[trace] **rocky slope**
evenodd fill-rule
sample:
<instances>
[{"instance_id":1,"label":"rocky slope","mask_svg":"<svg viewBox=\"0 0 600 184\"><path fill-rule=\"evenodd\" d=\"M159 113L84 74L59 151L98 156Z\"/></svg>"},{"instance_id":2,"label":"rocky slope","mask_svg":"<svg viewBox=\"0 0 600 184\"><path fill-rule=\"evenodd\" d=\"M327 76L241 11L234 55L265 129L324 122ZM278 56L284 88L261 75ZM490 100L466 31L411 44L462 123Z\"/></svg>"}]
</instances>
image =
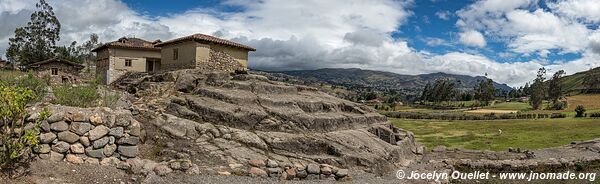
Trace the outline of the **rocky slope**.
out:
<instances>
[{"instance_id":1,"label":"rocky slope","mask_svg":"<svg viewBox=\"0 0 600 184\"><path fill-rule=\"evenodd\" d=\"M327 164L335 167L367 169L373 172L388 171L400 165L405 165L420 156L423 148L415 142L412 133L392 126L385 117L365 106L330 96L310 87L270 81L262 76L246 74L234 74L219 72L205 72L198 70L183 70L152 75L144 74L129 74L114 83L115 87L128 91L137 97L132 101L141 123L148 122L177 138L188 141L193 147L202 149L219 158L225 163L249 165L253 160L273 160L281 165L306 164Z\"/></svg>"}]
</instances>

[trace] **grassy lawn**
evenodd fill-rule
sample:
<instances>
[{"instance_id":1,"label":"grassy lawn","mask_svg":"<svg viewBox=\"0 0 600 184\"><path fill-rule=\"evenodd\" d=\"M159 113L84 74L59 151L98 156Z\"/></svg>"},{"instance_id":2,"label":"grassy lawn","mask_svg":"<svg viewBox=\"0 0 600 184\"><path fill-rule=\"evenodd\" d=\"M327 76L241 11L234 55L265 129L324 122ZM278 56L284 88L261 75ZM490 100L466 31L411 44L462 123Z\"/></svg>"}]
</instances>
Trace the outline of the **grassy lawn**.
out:
<instances>
[{"instance_id":1,"label":"grassy lawn","mask_svg":"<svg viewBox=\"0 0 600 184\"><path fill-rule=\"evenodd\" d=\"M496 103L492 106L486 107L483 108L485 109L504 110L518 110L516 111L523 110L527 110L533 108L528 103L524 102L504 102L502 103Z\"/></svg>"},{"instance_id":2,"label":"grassy lawn","mask_svg":"<svg viewBox=\"0 0 600 184\"><path fill-rule=\"evenodd\" d=\"M396 126L413 132L417 140L429 148L442 145L449 147L459 147L469 149L502 151L500 150L506 150L510 147L516 148L533 149L559 146L568 144L572 141L588 140L600 137L600 119L583 119L568 118L564 119L519 120L472 121L452 121L430 120L416 120L390 119ZM504 132L499 134L499 128Z\"/></svg>"}]
</instances>

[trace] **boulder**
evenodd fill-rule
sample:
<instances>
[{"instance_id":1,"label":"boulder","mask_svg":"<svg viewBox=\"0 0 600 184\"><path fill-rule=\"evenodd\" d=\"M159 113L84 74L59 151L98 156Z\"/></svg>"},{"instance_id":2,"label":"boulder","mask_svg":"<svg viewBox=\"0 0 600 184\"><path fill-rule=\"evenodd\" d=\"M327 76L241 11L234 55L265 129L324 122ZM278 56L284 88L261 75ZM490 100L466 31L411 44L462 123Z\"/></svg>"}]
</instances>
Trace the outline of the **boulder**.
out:
<instances>
[{"instance_id":1,"label":"boulder","mask_svg":"<svg viewBox=\"0 0 600 184\"><path fill-rule=\"evenodd\" d=\"M89 138L91 141L95 141L95 140L99 139L104 136L107 135L110 129L103 125L100 125L94 128L94 129L89 131Z\"/></svg>"},{"instance_id":2,"label":"boulder","mask_svg":"<svg viewBox=\"0 0 600 184\"><path fill-rule=\"evenodd\" d=\"M51 151L49 155L50 157L48 158L52 161L62 161L64 159L64 155L61 153L56 152L52 151Z\"/></svg>"},{"instance_id":3,"label":"boulder","mask_svg":"<svg viewBox=\"0 0 600 184\"><path fill-rule=\"evenodd\" d=\"M58 133L58 138L60 141L64 141L68 143L74 143L78 141L79 140L79 136L76 134L68 131L65 131Z\"/></svg>"},{"instance_id":4,"label":"boulder","mask_svg":"<svg viewBox=\"0 0 600 184\"><path fill-rule=\"evenodd\" d=\"M89 123L81 122L72 122L70 127L70 131L82 136L83 135L89 131L92 127L93 126Z\"/></svg>"},{"instance_id":5,"label":"boulder","mask_svg":"<svg viewBox=\"0 0 600 184\"><path fill-rule=\"evenodd\" d=\"M118 140L117 143L117 144L128 145L137 145L139 143L139 139L138 137L130 136L128 137L124 137Z\"/></svg>"},{"instance_id":6,"label":"boulder","mask_svg":"<svg viewBox=\"0 0 600 184\"><path fill-rule=\"evenodd\" d=\"M84 159L85 163L94 165L98 165L99 164L99 160L98 158L94 158L88 157Z\"/></svg>"},{"instance_id":7,"label":"boulder","mask_svg":"<svg viewBox=\"0 0 600 184\"><path fill-rule=\"evenodd\" d=\"M109 156L113 155L113 154L116 150L117 149L117 145L113 144L109 144L104 147L104 152L105 156L109 157Z\"/></svg>"},{"instance_id":8,"label":"boulder","mask_svg":"<svg viewBox=\"0 0 600 184\"><path fill-rule=\"evenodd\" d=\"M321 174L326 175L331 175L332 173L332 169L329 167L321 167L320 170L321 170Z\"/></svg>"},{"instance_id":9,"label":"boulder","mask_svg":"<svg viewBox=\"0 0 600 184\"><path fill-rule=\"evenodd\" d=\"M83 122L89 119L85 118L85 117L82 112L71 112L66 115L66 120L70 121L71 122Z\"/></svg>"},{"instance_id":10,"label":"boulder","mask_svg":"<svg viewBox=\"0 0 600 184\"><path fill-rule=\"evenodd\" d=\"M69 126L68 125L65 121L58 121L60 122L56 122L51 124L50 125L51 130L58 132L60 132L68 130Z\"/></svg>"},{"instance_id":11,"label":"boulder","mask_svg":"<svg viewBox=\"0 0 600 184\"><path fill-rule=\"evenodd\" d=\"M94 147L95 149L104 147L109 142L110 138L108 137L104 137L94 141L92 145L93 145L93 149Z\"/></svg>"},{"instance_id":12,"label":"boulder","mask_svg":"<svg viewBox=\"0 0 600 184\"><path fill-rule=\"evenodd\" d=\"M90 123L91 123L96 126L103 124L103 121L101 116L97 113L94 115L89 117L89 119Z\"/></svg>"},{"instance_id":13,"label":"boulder","mask_svg":"<svg viewBox=\"0 0 600 184\"><path fill-rule=\"evenodd\" d=\"M269 159L267 161L267 167L271 168L275 168L280 166L279 165L275 160Z\"/></svg>"},{"instance_id":14,"label":"boulder","mask_svg":"<svg viewBox=\"0 0 600 184\"><path fill-rule=\"evenodd\" d=\"M56 112L58 113L54 113L49 117L47 118L47 122L50 123L52 123L62 121L64 120L64 113L60 112Z\"/></svg>"},{"instance_id":15,"label":"boulder","mask_svg":"<svg viewBox=\"0 0 600 184\"><path fill-rule=\"evenodd\" d=\"M118 166L116 165L121 162L120 161L118 158L112 157L108 157L106 158L105 158L100 161L100 165L107 166Z\"/></svg>"},{"instance_id":16,"label":"boulder","mask_svg":"<svg viewBox=\"0 0 600 184\"><path fill-rule=\"evenodd\" d=\"M290 168L285 170L286 174L286 178L284 179L290 180L296 177L296 169L294 168Z\"/></svg>"},{"instance_id":17,"label":"boulder","mask_svg":"<svg viewBox=\"0 0 600 184\"><path fill-rule=\"evenodd\" d=\"M308 175L307 171L305 170L298 170L296 174L297 177L302 179L307 177Z\"/></svg>"},{"instance_id":18,"label":"boulder","mask_svg":"<svg viewBox=\"0 0 600 184\"><path fill-rule=\"evenodd\" d=\"M268 177L268 173L265 171L259 168L255 167L251 167L249 170L249 172L250 176L257 177Z\"/></svg>"},{"instance_id":19,"label":"boulder","mask_svg":"<svg viewBox=\"0 0 600 184\"><path fill-rule=\"evenodd\" d=\"M40 125L41 128L43 132L50 132L51 130L50 123L49 125L48 121L42 121Z\"/></svg>"},{"instance_id":20,"label":"boulder","mask_svg":"<svg viewBox=\"0 0 600 184\"><path fill-rule=\"evenodd\" d=\"M307 169L306 169L309 175L310 174L319 174L321 173L319 165L315 164L308 164Z\"/></svg>"},{"instance_id":21,"label":"boulder","mask_svg":"<svg viewBox=\"0 0 600 184\"><path fill-rule=\"evenodd\" d=\"M248 163L250 165L254 167L256 167L261 168L266 166L265 161L260 159L251 159L253 160L249 160Z\"/></svg>"},{"instance_id":22,"label":"boulder","mask_svg":"<svg viewBox=\"0 0 600 184\"><path fill-rule=\"evenodd\" d=\"M49 144L41 144L37 146L32 150L36 153L41 154L46 154L50 152L51 150L51 148Z\"/></svg>"},{"instance_id":23,"label":"boulder","mask_svg":"<svg viewBox=\"0 0 600 184\"><path fill-rule=\"evenodd\" d=\"M348 174L348 169L339 169L337 173L335 174L336 178L344 178L342 177L348 176L349 172Z\"/></svg>"},{"instance_id":24,"label":"boulder","mask_svg":"<svg viewBox=\"0 0 600 184\"><path fill-rule=\"evenodd\" d=\"M79 140L85 147L89 147L91 145L90 141L88 137L82 136L82 138L81 136Z\"/></svg>"},{"instance_id":25,"label":"boulder","mask_svg":"<svg viewBox=\"0 0 600 184\"><path fill-rule=\"evenodd\" d=\"M169 166L163 165L159 165L155 167L154 170L155 173L160 176L165 176L167 174L171 173L173 171Z\"/></svg>"},{"instance_id":26,"label":"boulder","mask_svg":"<svg viewBox=\"0 0 600 184\"><path fill-rule=\"evenodd\" d=\"M71 153L77 154L81 154L85 153L85 147L80 143L75 143L70 146Z\"/></svg>"},{"instance_id":27,"label":"boulder","mask_svg":"<svg viewBox=\"0 0 600 184\"><path fill-rule=\"evenodd\" d=\"M111 128L109 134L110 135L115 137L118 138L122 137L124 133L124 128L122 127L113 127L115 128Z\"/></svg>"},{"instance_id":28,"label":"boulder","mask_svg":"<svg viewBox=\"0 0 600 184\"><path fill-rule=\"evenodd\" d=\"M66 161L74 164L83 164L84 162L85 161L81 158L75 155L71 154L67 154L66 159Z\"/></svg>"},{"instance_id":29,"label":"boulder","mask_svg":"<svg viewBox=\"0 0 600 184\"><path fill-rule=\"evenodd\" d=\"M133 158L131 157L136 157L138 153L138 147L136 146L119 146L118 149L119 154L123 156Z\"/></svg>"},{"instance_id":30,"label":"boulder","mask_svg":"<svg viewBox=\"0 0 600 184\"><path fill-rule=\"evenodd\" d=\"M65 153L69 151L70 147L70 146L67 142L59 141L59 142L53 145L52 147L52 151L60 153Z\"/></svg>"},{"instance_id":31,"label":"boulder","mask_svg":"<svg viewBox=\"0 0 600 184\"><path fill-rule=\"evenodd\" d=\"M103 158L105 157L104 150L105 149L94 149L91 147L89 147L85 149L86 155L90 157L97 158Z\"/></svg>"},{"instance_id":32,"label":"boulder","mask_svg":"<svg viewBox=\"0 0 600 184\"><path fill-rule=\"evenodd\" d=\"M50 133L44 133L40 134L39 139L40 137L40 142L44 144L50 143L54 141L57 137L54 133L48 132Z\"/></svg>"}]
</instances>

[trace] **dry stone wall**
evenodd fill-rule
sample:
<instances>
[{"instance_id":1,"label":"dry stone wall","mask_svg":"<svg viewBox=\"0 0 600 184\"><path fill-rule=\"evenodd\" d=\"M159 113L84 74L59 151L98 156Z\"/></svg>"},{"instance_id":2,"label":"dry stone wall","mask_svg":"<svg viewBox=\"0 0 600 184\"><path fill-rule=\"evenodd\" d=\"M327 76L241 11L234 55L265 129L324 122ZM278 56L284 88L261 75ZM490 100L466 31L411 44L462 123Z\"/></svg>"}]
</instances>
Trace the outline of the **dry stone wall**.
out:
<instances>
[{"instance_id":1,"label":"dry stone wall","mask_svg":"<svg viewBox=\"0 0 600 184\"><path fill-rule=\"evenodd\" d=\"M130 158L136 158L139 152L138 146L142 132L140 123L133 118L129 110L120 110L114 111L107 108L96 108L86 109L69 107L53 106L51 111L52 115L41 123L40 145L33 150L36 155L41 159L47 159L57 161L65 160L72 163L85 163L116 162Z\"/></svg>"}]
</instances>

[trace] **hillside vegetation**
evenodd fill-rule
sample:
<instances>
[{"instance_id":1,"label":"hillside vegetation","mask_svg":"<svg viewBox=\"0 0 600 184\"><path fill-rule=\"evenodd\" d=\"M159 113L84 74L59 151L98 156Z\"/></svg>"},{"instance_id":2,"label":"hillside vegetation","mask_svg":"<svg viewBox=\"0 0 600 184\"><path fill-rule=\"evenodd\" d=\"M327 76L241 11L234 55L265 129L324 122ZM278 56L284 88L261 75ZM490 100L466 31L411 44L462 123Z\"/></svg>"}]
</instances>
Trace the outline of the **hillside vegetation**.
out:
<instances>
[{"instance_id":1,"label":"hillside vegetation","mask_svg":"<svg viewBox=\"0 0 600 184\"><path fill-rule=\"evenodd\" d=\"M457 83L457 89L472 89L478 82L478 80L482 80L486 78L482 76L475 77L463 75L457 75L442 73L436 73L417 75L404 75L388 72L368 70L364 70L355 68L346 69L328 68L323 69L313 70L283 71L278 73L282 73L306 79L312 79L343 86L351 88L371 88L379 90L415 90L419 91L424 88L427 83L432 83L440 79L448 79ZM513 89L505 84L501 84L494 82L494 86L498 89L509 91Z\"/></svg>"},{"instance_id":2,"label":"hillside vegetation","mask_svg":"<svg viewBox=\"0 0 600 184\"><path fill-rule=\"evenodd\" d=\"M591 70L576 73L572 75L566 76L560 80L563 87L563 91L568 94L578 94L586 91L587 87L584 84L584 83L586 76L595 76L599 78L600 78L600 66L599 68L595 68ZM596 84L596 85L600 85L600 84Z\"/></svg>"}]
</instances>

